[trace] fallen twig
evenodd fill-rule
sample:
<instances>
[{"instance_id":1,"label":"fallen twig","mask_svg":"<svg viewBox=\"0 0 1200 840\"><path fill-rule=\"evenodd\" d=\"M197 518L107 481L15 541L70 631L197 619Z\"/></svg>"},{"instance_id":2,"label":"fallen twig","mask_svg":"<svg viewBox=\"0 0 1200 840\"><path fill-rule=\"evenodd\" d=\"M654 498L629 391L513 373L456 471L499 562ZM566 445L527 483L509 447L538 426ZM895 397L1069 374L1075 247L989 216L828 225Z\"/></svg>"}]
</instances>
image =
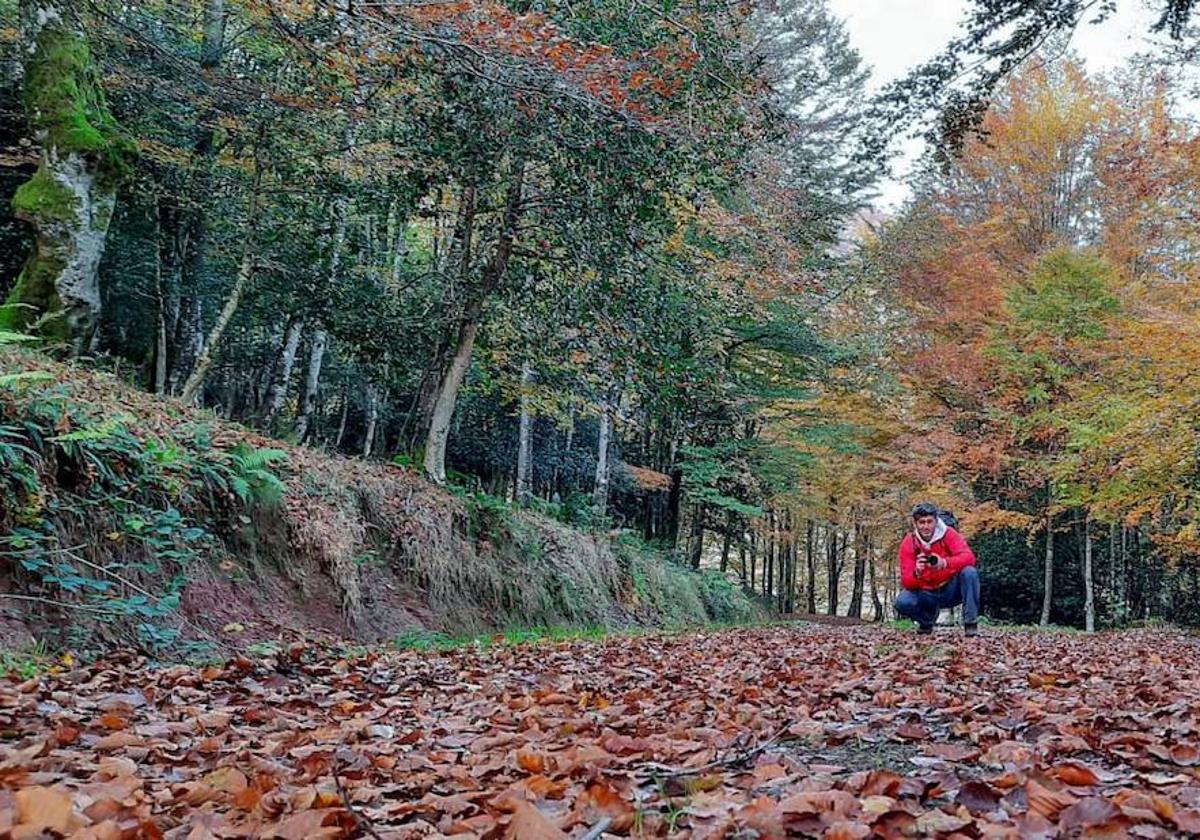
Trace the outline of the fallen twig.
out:
<instances>
[{"instance_id":1,"label":"fallen twig","mask_svg":"<svg viewBox=\"0 0 1200 840\"><path fill-rule=\"evenodd\" d=\"M612 817L605 817L578 839L580 840L597 840L604 832L612 822Z\"/></svg>"},{"instance_id":2,"label":"fallen twig","mask_svg":"<svg viewBox=\"0 0 1200 840\"><path fill-rule=\"evenodd\" d=\"M693 775L722 767L733 766L746 763L769 748L781 738L792 725L794 721L789 721L784 724L772 735L752 748L742 750L732 756L716 759L705 764L694 767L674 767L653 762L647 763L638 768L637 772L648 771L673 777Z\"/></svg>"},{"instance_id":3,"label":"fallen twig","mask_svg":"<svg viewBox=\"0 0 1200 840\"><path fill-rule=\"evenodd\" d=\"M331 773L337 790L345 808L354 820L357 828L377 840L384 840L380 834L374 828L370 820L360 813L351 802L347 792L341 781L337 768L336 758L331 767Z\"/></svg>"}]
</instances>

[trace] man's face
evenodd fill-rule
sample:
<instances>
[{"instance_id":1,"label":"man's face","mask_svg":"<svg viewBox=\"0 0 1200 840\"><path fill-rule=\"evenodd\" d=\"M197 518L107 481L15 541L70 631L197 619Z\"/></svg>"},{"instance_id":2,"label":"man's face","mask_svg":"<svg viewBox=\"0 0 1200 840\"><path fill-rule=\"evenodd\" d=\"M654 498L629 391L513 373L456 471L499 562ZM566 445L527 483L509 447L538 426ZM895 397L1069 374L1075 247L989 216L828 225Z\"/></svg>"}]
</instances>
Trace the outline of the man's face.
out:
<instances>
[{"instance_id":1,"label":"man's face","mask_svg":"<svg viewBox=\"0 0 1200 840\"><path fill-rule=\"evenodd\" d=\"M917 532L921 538L927 541L931 539L935 531L937 519L935 515L924 515L914 518L914 524Z\"/></svg>"}]
</instances>

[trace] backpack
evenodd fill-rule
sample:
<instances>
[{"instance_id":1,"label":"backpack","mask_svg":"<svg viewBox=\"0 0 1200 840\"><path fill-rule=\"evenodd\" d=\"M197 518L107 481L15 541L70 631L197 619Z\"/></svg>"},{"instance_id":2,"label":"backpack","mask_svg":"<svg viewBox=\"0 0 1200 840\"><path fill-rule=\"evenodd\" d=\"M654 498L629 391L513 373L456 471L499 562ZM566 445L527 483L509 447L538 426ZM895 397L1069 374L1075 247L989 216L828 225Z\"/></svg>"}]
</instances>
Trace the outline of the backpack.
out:
<instances>
[{"instance_id":1,"label":"backpack","mask_svg":"<svg viewBox=\"0 0 1200 840\"><path fill-rule=\"evenodd\" d=\"M959 522L953 513L947 510L939 508L938 517L945 525L956 530L959 530Z\"/></svg>"}]
</instances>

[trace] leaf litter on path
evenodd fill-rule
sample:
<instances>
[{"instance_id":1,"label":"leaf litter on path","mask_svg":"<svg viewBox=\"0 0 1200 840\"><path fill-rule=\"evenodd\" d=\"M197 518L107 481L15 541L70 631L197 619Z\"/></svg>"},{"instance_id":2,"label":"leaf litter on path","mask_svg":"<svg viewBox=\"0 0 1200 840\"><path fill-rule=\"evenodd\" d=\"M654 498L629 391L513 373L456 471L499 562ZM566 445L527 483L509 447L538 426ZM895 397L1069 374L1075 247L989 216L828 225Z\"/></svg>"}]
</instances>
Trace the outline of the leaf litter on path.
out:
<instances>
[{"instance_id":1,"label":"leaf litter on path","mask_svg":"<svg viewBox=\"0 0 1200 840\"><path fill-rule=\"evenodd\" d=\"M151 668L130 654L60 674L0 684L0 836L99 838L320 838L375 837L587 838L631 836L891 838L1179 837L1200 832L1200 675L1200 645L1194 637L1163 631L1081 636L997 632L977 639L940 639L937 645L879 628L792 626L423 654L392 651L345 659L321 648L292 648L286 660L237 658L223 666Z\"/></svg>"}]
</instances>

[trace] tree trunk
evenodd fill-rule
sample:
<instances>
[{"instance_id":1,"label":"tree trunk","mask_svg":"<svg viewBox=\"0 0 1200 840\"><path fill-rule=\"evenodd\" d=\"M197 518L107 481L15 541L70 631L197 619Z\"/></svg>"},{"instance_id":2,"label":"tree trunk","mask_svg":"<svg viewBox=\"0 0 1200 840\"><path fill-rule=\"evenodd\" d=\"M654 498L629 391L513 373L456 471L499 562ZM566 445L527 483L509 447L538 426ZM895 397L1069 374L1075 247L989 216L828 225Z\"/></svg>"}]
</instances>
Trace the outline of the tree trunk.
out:
<instances>
[{"instance_id":1,"label":"tree trunk","mask_svg":"<svg viewBox=\"0 0 1200 840\"><path fill-rule=\"evenodd\" d=\"M203 351L203 306L199 292L201 276L206 259L208 228L206 214L212 192L212 173L216 158L215 135L217 116L215 108L207 106L197 117L191 169L183 225L185 231L180 283L181 307L181 333L176 343L176 353L169 380L171 393L178 393ZM225 9L224 0L205 0L205 23L201 45L200 66L202 74L211 72L219 66L224 49Z\"/></svg>"},{"instance_id":2,"label":"tree trunk","mask_svg":"<svg viewBox=\"0 0 1200 840\"><path fill-rule=\"evenodd\" d=\"M180 285L183 259L186 246L182 224L183 216L178 207L159 198L157 202L157 229L159 234L157 264L159 268L159 325L163 333L156 338L155 391L162 394L175 392L180 382L172 379L173 366L172 361L179 348L178 340L181 336Z\"/></svg>"},{"instance_id":3,"label":"tree trunk","mask_svg":"<svg viewBox=\"0 0 1200 840\"><path fill-rule=\"evenodd\" d=\"M747 574L746 551L746 542L743 533L739 541L738 549L739 561L739 580L742 587L746 589L748 579Z\"/></svg>"},{"instance_id":4,"label":"tree trunk","mask_svg":"<svg viewBox=\"0 0 1200 840\"><path fill-rule=\"evenodd\" d=\"M1091 524L1086 514L1083 522L1084 534L1084 555L1083 572L1085 595L1085 630L1090 633L1095 631L1095 609L1093 571L1093 545Z\"/></svg>"},{"instance_id":5,"label":"tree trunk","mask_svg":"<svg viewBox=\"0 0 1200 840\"><path fill-rule=\"evenodd\" d=\"M456 400L469 366L485 302L499 285L506 275L518 231L525 171L524 160L516 160L506 195L504 217L493 253L484 268L481 282L464 309L459 329L454 355L438 389L426 442L423 466L426 477L437 484L445 484L445 453Z\"/></svg>"},{"instance_id":6,"label":"tree trunk","mask_svg":"<svg viewBox=\"0 0 1200 840\"><path fill-rule=\"evenodd\" d=\"M34 228L34 246L0 312L0 328L18 331L34 330L52 340L66 344L75 355L98 348L101 298L98 272L115 203L118 181L125 175L130 147L110 114L93 62L85 34L64 0L20 0L19 9L23 49L23 96L28 123L41 150L37 172L12 197L13 214Z\"/></svg>"},{"instance_id":7,"label":"tree trunk","mask_svg":"<svg viewBox=\"0 0 1200 840\"><path fill-rule=\"evenodd\" d=\"M689 566L696 571L700 568L703 552L705 530L704 525L704 520L706 513L704 504L698 504L694 510L691 531L691 537L689 541Z\"/></svg>"},{"instance_id":8,"label":"tree trunk","mask_svg":"<svg viewBox=\"0 0 1200 840\"><path fill-rule=\"evenodd\" d=\"M878 622L882 621L884 609L878 586L876 562L873 540L868 536L867 549L867 557L870 595L872 604L872 620Z\"/></svg>"},{"instance_id":9,"label":"tree trunk","mask_svg":"<svg viewBox=\"0 0 1200 840\"><path fill-rule=\"evenodd\" d=\"M779 547L777 564L778 568L778 581L776 599L776 607L778 612L783 613L785 610L789 577L788 566L789 544L788 533L789 511L785 510L779 515Z\"/></svg>"},{"instance_id":10,"label":"tree trunk","mask_svg":"<svg viewBox=\"0 0 1200 840\"><path fill-rule=\"evenodd\" d=\"M347 426L349 402L350 402L348 393L344 390L341 396L341 408L338 427L335 438L334 445L334 450L340 450L345 434Z\"/></svg>"},{"instance_id":11,"label":"tree trunk","mask_svg":"<svg viewBox=\"0 0 1200 840\"><path fill-rule=\"evenodd\" d=\"M379 400L377 392L373 385L367 383L366 390L366 405L365 428L362 452L362 457L367 459L371 456L378 418Z\"/></svg>"},{"instance_id":12,"label":"tree trunk","mask_svg":"<svg viewBox=\"0 0 1200 840\"><path fill-rule=\"evenodd\" d=\"M195 402L224 333L238 308L242 297L253 278L255 270L255 252L260 208L260 191L262 179L262 164L259 156L265 136L265 126L260 126L258 141L254 153L254 172L246 228L242 233L242 252L234 284L219 315L210 332L181 392L180 397L185 404Z\"/></svg>"},{"instance_id":13,"label":"tree trunk","mask_svg":"<svg viewBox=\"0 0 1200 840\"><path fill-rule=\"evenodd\" d=\"M728 513L726 519L726 527L724 532L720 562L720 570L723 574L727 572L732 540L732 535L734 524L734 518L732 513Z\"/></svg>"},{"instance_id":14,"label":"tree trunk","mask_svg":"<svg viewBox=\"0 0 1200 840\"><path fill-rule=\"evenodd\" d=\"M296 425L295 434L298 441L303 443L313 434L313 415L316 407L320 377L329 340L328 330L322 325L314 332L300 413ZM339 196L334 203L334 224L328 268L328 281L331 287L339 277L343 247L345 243L347 228L348 202L344 196ZM352 141L352 131L347 127L346 135L348 147Z\"/></svg>"},{"instance_id":15,"label":"tree trunk","mask_svg":"<svg viewBox=\"0 0 1200 840\"><path fill-rule=\"evenodd\" d=\"M827 583L827 614L831 616L837 615L839 596L839 586L842 561L839 557L838 536L838 531L835 525L831 524L827 527L826 543L827 565L828 578Z\"/></svg>"},{"instance_id":16,"label":"tree trunk","mask_svg":"<svg viewBox=\"0 0 1200 840\"><path fill-rule=\"evenodd\" d=\"M670 472L671 484L668 493L666 519L666 530L668 538L668 543L672 549L678 547L680 518L680 512L682 504L682 486L683 474L681 468L673 467Z\"/></svg>"},{"instance_id":17,"label":"tree trunk","mask_svg":"<svg viewBox=\"0 0 1200 840\"><path fill-rule=\"evenodd\" d=\"M1041 626L1047 626L1050 622L1053 593L1053 578L1054 556L1053 533L1053 518L1048 508L1045 517L1045 542L1044 593L1040 622Z\"/></svg>"},{"instance_id":18,"label":"tree trunk","mask_svg":"<svg viewBox=\"0 0 1200 840\"><path fill-rule=\"evenodd\" d=\"M165 393L167 381L168 331L168 314L169 301L164 274L163 250L161 246L164 241L162 225L163 214L157 196L155 202L155 210L156 240L160 246L155 248L155 288L156 310L156 330L154 360L153 389L154 393L161 394Z\"/></svg>"},{"instance_id":19,"label":"tree trunk","mask_svg":"<svg viewBox=\"0 0 1200 840\"><path fill-rule=\"evenodd\" d=\"M399 289L404 263L408 253L406 233L407 223L398 217L398 201L393 201L389 209L388 220L388 250L390 258L390 283L393 290Z\"/></svg>"},{"instance_id":20,"label":"tree trunk","mask_svg":"<svg viewBox=\"0 0 1200 840\"><path fill-rule=\"evenodd\" d=\"M204 343L203 324L203 309L200 299L194 296L182 296L180 302L180 308L175 339L176 355L168 380L168 390L172 393L178 393L184 380L203 350Z\"/></svg>"},{"instance_id":21,"label":"tree trunk","mask_svg":"<svg viewBox=\"0 0 1200 840\"><path fill-rule=\"evenodd\" d=\"M766 551L764 559L764 573L762 579L762 594L765 598L770 599L774 582L776 543L776 518L773 510L769 510L767 518L768 529Z\"/></svg>"},{"instance_id":22,"label":"tree trunk","mask_svg":"<svg viewBox=\"0 0 1200 840\"><path fill-rule=\"evenodd\" d=\"M753 593L755 588L758 550L758 537L757 530L752 529L750 534L749 571L749 585L748 592Z\"/></svg>"},{"instance_id":23,"label":"tree trunk","mask_svg":"<svg viewBox=\"0 0 1200 840\"><path fill-rule=\"evenodd\" d=\"M795 528L795 517L793 512L789 511L788 518L789 532L788 551L788 560L789 574L785 612L792 614L795 610L795 597L797 585L797 552Z\"/></svg>"},{"instance_id":24,"label":"tree trunk","mask_svg":"<svg viewBox=\"0 0 1200 840\"><path fill-rule=\"evenodd\" d=\"M269 427L273 428L286 401L288 385L290 381L303 331L303 318L293 315L289 320L280 349L278 363L268 393L268 410L266 420Z\"/></svg>"},{"instance_id":25,"label":"tree trunk","mask_svg":"<svg viewBox=\"0 0 1200 840\"><path fill-rule=\"evenodd\" d=\"M527 506L532 498L532 453L531 442L532 420L529 391L533 381L533 370L529 361L525 360L522 365L521 383L519 401L520 409L519 422L516 486L516 501L521 506Z\"/></svg>"},{"instance_id":26,"label":"tree trunk","mask_svg":"<svg viewBox=\"0 0 1200 840\"><path fill-rule=\"evenodd\" d=\"M866 533L861 524L856 522L854 526L854 543L855 559L853 571L852 593L847 615L857 618L862 618L862 608L866 570Z\"/></svg>"},{"instance_id":27,"label":"tree trunk","mask_svg":"<svg viewBox=\"0 0 1200 840\"><path fill-rule=\"evenodd\" d=\"M612 429L612 409L607 399L602 405L601 409L597 449L597 456L592 503L594 515L601 518L606 515L609 490L610 474L610 445Z\"/></svg>"},{"instance_id":28,"label":"tree trunk","mask_svg":"<svg viewBox=\"0 0 1200 840\"><path fill-rule=\"evenodd\" d=\"M568 410L567 425L563 437L562 456L557 460L552 481L552 493L556 496L556 500L560 500L566 496L566 481L559 465L563 463L569 463L570 456L573 446L575 426L574 408L572 407Z\"/></svg>"},{"instance_id":29,"label":"tree trunk","mask_svg":"<svg viewBox=\"0 0 1200 840\"><path fill-rule=\"evenodd\" d=\"M180 394L180 400L186 404L195 402L213 361L215 352L225 331L237 310L242 296L252 280L254 273L254 262L250 242L253 237L247 237L235 282L217 319L209 333L202 350Z\"/></svg>"},{"instance_id":30,"label":"tree trunk","mask_svg":"<svg viewBox=\"0 0 1200 840\"><path fill-rule=\"evenodd\" d=\"M810 614L816 614L816 568L815 545L815 523L810 518L806 523L806 571L807 575L806 586L806 611Z\"/></svg>"},{"instance_id":31,"label":"tree trunk","mask_svg":"<svg viewBox=\"0 0 1200 840\"><path fill-rule=\"evenodd\" d=\"M314 332L311 344L300 414L295 427L295 436L298 442L303 443L313 434L313 417L316 406L320 376L328 343L328 332L320 327Z\"/></svg>"},{"instance_id":32,"label":"tree trunk","mask_svg":"<svg viewBox=\"0 0 1200 840\"><path fill-rule=\"evenodd\" d=\"M1120 623L1122 597L1119 591L1118 564L1119 560L1118 549L1118 538L1119 528L1118 523L1115 521L1110 524L1109 537L1109 584L1108 588L1110 603L1110 607L1114 621Z\"/></svg>"}]
</instances>

